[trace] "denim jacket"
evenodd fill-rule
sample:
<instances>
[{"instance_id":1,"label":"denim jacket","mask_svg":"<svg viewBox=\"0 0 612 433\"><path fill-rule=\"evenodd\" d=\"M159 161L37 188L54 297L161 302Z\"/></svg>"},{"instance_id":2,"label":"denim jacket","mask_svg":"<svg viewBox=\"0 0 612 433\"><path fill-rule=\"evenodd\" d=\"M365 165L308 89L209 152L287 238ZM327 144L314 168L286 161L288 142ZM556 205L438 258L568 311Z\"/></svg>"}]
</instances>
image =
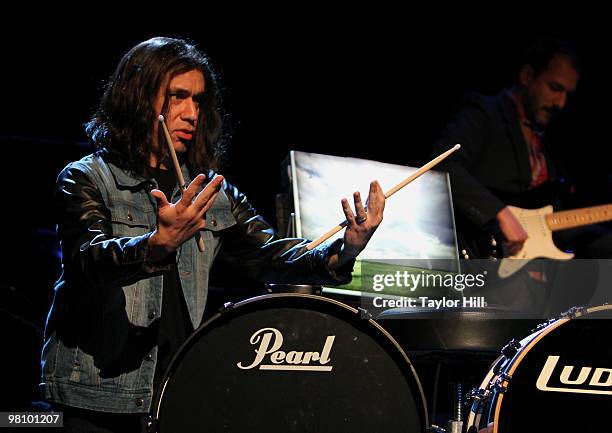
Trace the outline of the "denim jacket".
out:
<instances>
[{"instance_id":1,"label":"denim jacket","mask_svg":"<svg viewBox=\"0 0 612 433\"><path fill-rule=\"evenodd\" d=\"M42 353L42 394L49 401L86 409L125 413L145 412L150 409L153 391L153 379L157 357L158 323L161 315L163 278L177 268L189 315L195 329L200 325L207 299L209 271L215 260L220 258L260 281L311 284L343 284L350 281L351 263L334 272L326 267L327 257L341 249L341 240L307 252L304 239L279 239L273 228L260 217L236 188L225 182L213 205L206 213L206 228L200 232L206 246L205 252L199 252L195 238L186 242L174 253L156 264L149 259L148 238L156 227L156 202L149 192L158 186L155 180L137 176L109 162L106 151L99 151L69 165L58 176L55 199L62 253L62 274L56 283L53 303L48 316ZM183 174L187 183L192 179L184 165ZM173 195L174 203L181 196L177 187ZM209 180L216 174L210 171Z\"/></svg>"}]
</instances>

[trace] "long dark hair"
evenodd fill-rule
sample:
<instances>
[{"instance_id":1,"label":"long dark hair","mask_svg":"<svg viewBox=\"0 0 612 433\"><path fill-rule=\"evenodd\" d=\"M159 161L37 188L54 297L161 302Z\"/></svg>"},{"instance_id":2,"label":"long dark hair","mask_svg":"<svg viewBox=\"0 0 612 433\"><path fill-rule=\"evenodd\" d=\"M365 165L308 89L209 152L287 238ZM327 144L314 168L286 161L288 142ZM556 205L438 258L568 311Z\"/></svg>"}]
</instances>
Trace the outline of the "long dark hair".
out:
<instances>
[{"instance_id":1,"label":"long dark hair","mask_svg":"<svg viewBox=\"0 0 612 433\"><path fill-rule=\"evenodd\" d=\"M166 78L170 79L179 74L193 70L201 70L205 81L205 92L193 141L186 154L188 164L197 173L212 169L217 170L224 151L224 138L222 131L224 116L218 80L207 56L185 40L172 38L156 37L140 43L128 51L123 57L106 85L99 106L90 121L85 124L85 132L96 148L108 150L114 162L136 174L147 176L151 174L149 162L152 145L153 126L158 114L154 112L155 99ZM159 145L161 156L165 156L167 151L165 146ZM160 127L158 142L164 143ZM167 109L168 102L167 95L162 112Z\"/></svg>"}]
</instances>

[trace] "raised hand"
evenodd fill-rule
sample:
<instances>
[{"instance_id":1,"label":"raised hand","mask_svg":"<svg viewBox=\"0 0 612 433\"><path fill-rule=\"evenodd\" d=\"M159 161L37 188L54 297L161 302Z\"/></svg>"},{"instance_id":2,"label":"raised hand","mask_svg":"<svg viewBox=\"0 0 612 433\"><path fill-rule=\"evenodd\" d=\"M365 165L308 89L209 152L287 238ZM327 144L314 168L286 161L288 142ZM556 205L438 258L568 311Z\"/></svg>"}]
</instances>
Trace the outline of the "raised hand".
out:
<instances>
[{"instance_id":1,"label":"raised hand","mask_svg":"<svg viewBox=\"0 0 612 433\"><path fill-rule=\"evenodd\" d=\"M367 212L362 202L360 193L356 191L353 195L356 215L353 212L347 199L342 199L341 203L343 211L348 222L344 235L344 244L340 253L332 255L329 259L328 266L332 269L339 267L348 261L356 257L366 246L372 236L382 221L385 204L385 195L377 181L373 181L370 185L368 199Z\"/></svg>"},{"instance_id":2,"label":"raised hand","mask_svg":"<svg viewBox=\"0 0 612 433\"><path fill-rule=\"evenodd\" d=\"M198 231L205 228L205 213L212 205L219 192L224 179L222 175L216 176L198 195L197 190L206 182L206 176L200 173L183 192L180 200L176 204L169 203L164 193L156 189L151 191L151 195L156 199L158 204L157 217L157 228L148 240L151 247L151 255L153 260L159 260L178 248L183 243L194 236Z\"/></svg>"}]
</instances>

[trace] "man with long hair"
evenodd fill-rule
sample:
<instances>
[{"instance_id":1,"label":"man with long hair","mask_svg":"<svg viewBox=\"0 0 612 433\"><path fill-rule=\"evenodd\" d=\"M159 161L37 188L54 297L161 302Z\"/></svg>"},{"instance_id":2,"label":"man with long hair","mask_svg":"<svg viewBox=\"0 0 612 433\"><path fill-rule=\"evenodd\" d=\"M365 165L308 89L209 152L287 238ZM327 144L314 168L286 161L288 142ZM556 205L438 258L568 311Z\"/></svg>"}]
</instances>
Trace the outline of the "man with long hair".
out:
<instances>
[{"instance_id":1,"label":"man with long hair","mask_svg":"<svg viewBox=\"0 0 612 433\"><path fill-rule=\"evenodd\" d=\"M154 38L136 45L123 57L105 89L98 109L85 129L97 151L67 166L58 177L55 199L62 253L62 274L55 286L55 296L47 321L42 358L42 390L45 399L64 412L65 431L139 431L142 415L148 411L156 388L171 359L188 335L200 325L206 304L209 272L215 261L220 259L262 281L310 284L341 284L349 282L354 259L365 246L382 220L385 199L379 183L371 182L367 214L358 193L354 194L355 214L345 198L341 205L349 223L343 239L308 251L304 239L279 239L272 227L252 208L244 195L217 173L222 152L223 122L220 93L209 59L189 42L178 39ZM163 114L187 186L178 185L158 116ZM203 238L206 248L199 252L197 238Z\"/></svg>"}]
</instances>

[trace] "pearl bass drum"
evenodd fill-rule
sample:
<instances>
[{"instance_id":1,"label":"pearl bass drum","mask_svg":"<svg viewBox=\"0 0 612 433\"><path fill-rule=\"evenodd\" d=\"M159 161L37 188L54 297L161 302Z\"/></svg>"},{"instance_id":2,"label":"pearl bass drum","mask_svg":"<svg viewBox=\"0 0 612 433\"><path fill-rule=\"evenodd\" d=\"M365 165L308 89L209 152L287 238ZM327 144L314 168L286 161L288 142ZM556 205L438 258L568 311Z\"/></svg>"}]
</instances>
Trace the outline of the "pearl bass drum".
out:
<instances>
[{"instance_id":1,"label":"pearl bass drum","mask_svg":"<svg viewBox=\"0 0 612 433\"><path fill-rule=\"evenodd\" d=\"M153 419L158 432L326 432L424 432L428 426L427 412L421 384L407 356L392 337L373 320L360 318L362 312L330 299L306 294L278 294L254 298L229 306L195 331L175 356L164 378L162 388L154 405Z\"/></svg>"}]
</instances>

